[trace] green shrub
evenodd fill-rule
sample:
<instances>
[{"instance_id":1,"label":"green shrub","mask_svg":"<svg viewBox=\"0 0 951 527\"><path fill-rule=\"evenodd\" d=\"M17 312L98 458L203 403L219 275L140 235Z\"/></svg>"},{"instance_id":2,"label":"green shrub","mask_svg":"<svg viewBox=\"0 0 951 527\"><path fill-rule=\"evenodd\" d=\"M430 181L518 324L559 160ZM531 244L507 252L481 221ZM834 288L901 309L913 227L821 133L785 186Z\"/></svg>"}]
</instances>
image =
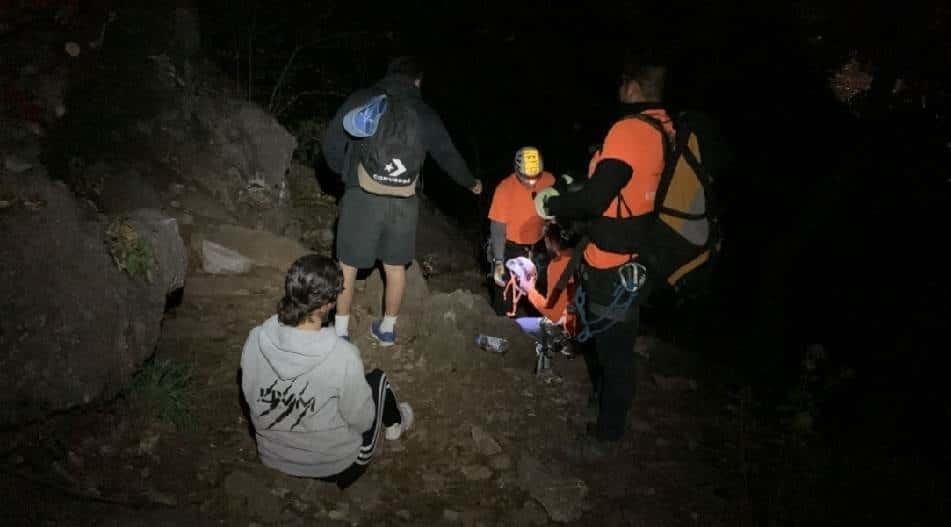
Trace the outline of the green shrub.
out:
<instances>
[{"instance_id":1,"label":"green shrub","mask_svg":"<svg viewBox=\"0 0 951 527\"><path fill-rule=\"evenodd\" d=\"M133 277L142 278L151 283L155 266L154 252L150 243L139 236L135 229L125 218L120 217L112 220L106 230L107 239L110 255L118 268Z\"/></svg>"},{"instance_id":2,"label":"green shrub","mask_svg":"<svg viewBox=\"0 0 951 527\"><path fill-rule=\"evenodd\" d=\"M142 406L144 410L165 422L173 424L180 429L193 427L194 417L190 409L192 396L190 391L192 376L191 366L166 359L162 360L152 357L143 366L141 370L137 373L127 391L127 397L134 403Z\"/></svg>"}]
</instances>

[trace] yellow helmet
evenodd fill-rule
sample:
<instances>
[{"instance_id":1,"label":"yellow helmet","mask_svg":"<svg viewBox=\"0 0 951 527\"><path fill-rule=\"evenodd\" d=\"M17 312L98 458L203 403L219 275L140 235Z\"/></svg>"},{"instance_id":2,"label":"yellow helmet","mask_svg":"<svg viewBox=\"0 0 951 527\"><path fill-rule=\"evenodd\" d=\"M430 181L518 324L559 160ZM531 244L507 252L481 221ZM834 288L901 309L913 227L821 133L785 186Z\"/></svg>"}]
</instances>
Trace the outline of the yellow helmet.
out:
<instances>
[{"instance_id":1,"label":"yellow helmet","mask_svg":"<svg viewBox=\"0 0 951 527\"><path fill-rule=\"evenodd\" d=\"M540 151L534 147L527 146L519 149L516 153L514 162L514 166L517 173L523 177L529 179L536 179L541 176L543 169L543 160Z\"/></svg>"}]
</instances>

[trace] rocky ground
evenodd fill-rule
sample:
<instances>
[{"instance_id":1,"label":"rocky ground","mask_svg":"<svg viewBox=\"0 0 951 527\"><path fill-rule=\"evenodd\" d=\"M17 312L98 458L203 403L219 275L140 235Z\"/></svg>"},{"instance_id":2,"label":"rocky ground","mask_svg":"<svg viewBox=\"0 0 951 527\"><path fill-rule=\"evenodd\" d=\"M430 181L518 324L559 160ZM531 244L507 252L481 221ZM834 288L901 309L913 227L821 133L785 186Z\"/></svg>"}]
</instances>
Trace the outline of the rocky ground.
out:
<instances>
[{"instance_id":1,"label":"rocky ground","mask_svg":"<svg viewBox=\"0 0 951 527\"><path fill-rule=\"evenodd\" d=\"M179 391L172 383L161 384L151 400L132 390L117 401L53 418L4 434L3 492L7 501L5 524L62 525L370 525L545 525L556 522L578 525L735 525L745 518L730 436L738 426L723 403L709 397L693 357L649 336L639 340L636 352L642 356L637 399L630 431L620 451L597 463L580 458L581 431L593 415L585 403L589 389L582 359L555 361L562 380L544 383L532 374L534 358L530 342L514 333L511 323L493 316L480 290L431 290L418 271L411 273L409 300L397 347L378 348L367 333L370 320L377 315L382 284L376 272L360 282L352 328L367 367L385 369L401 396L416 409L417 425L404 438L387 444L367 475L347 491L316 481L285 476L260 465L240 400L237 378L240 353L249 329L271 315L281 293L283 270L298 255L311 250L296 241L215 220L182 204L201 202L201 194L184 189L169 209L180 220L191 258L183 299L166 314L156 356L146 370L158 368L171 379L179 367L188 374ZM330 235L322 230L334 213L330 199L296 209L305 232L313 231L314 251L329 251ZM478 330L511 336L514 347L503 356L479 350L471 341ZM466 287L479 279L475 270L441 273L438 283ZM239 254L224 253L208 251L209 242ZM452 230L432 230L434 238ZM235 265L235 274L220 270Z\"/></svg>"}]
</instances>

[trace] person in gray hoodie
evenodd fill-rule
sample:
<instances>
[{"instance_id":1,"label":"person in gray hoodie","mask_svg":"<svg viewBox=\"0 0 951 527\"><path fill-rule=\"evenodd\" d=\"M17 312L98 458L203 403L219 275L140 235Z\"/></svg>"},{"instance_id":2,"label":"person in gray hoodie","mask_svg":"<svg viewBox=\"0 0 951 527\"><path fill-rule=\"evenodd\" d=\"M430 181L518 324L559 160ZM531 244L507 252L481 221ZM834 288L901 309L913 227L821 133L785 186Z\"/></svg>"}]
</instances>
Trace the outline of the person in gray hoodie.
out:
<instances>
[{"instance_id":1,"label":"person in gray hoodie","mask_svg":"<svg viewBox=\"0 0 951 527\"><path fill-rule=\"evenodd\" d=\"M336 334L333 327L325 327L324 322L343 286L342 271L332 259L317 255L306 255L294 262L285 278L285 295L278 304L277 313L251 331L243 349L241 361L241 386L255 432L260 459L265 465L294 476L318 478L336 483L345 489L364 473L373 456L382 429L387 439L396 439L413 424L413 411L408 403L399 403L383 372L377 369L365 374L358 348Z\"/></svg>"}]
</instances>

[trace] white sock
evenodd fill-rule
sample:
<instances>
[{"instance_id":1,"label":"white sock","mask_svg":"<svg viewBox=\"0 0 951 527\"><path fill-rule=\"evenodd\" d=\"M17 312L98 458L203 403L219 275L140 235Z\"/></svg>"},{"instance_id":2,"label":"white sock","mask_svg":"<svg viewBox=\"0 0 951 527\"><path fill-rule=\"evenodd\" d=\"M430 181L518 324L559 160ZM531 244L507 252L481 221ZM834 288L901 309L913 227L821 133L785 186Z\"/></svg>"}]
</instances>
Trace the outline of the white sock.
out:
<instances>
[{"instance_id":1,"label":"white sock","mask_svg":"<svg viewBox=\"0 0 951 527\"><path fill-rule=\"evenodd\" d=\"M337 336L348 336L349 315L335 315L335 331Z\"/></svg>"},{"instance_id":2,"label":"white sock","mask_svg":"<svg viewBox=\"0 0 951 527\"><path fill-rule=\"evenodd\" d=\"M386 333L390 333L394 331L396 320L397 322L397 316L391 316L385 315L382 320L380 327L380 331Z\"/></svg>"}]
</instances>

